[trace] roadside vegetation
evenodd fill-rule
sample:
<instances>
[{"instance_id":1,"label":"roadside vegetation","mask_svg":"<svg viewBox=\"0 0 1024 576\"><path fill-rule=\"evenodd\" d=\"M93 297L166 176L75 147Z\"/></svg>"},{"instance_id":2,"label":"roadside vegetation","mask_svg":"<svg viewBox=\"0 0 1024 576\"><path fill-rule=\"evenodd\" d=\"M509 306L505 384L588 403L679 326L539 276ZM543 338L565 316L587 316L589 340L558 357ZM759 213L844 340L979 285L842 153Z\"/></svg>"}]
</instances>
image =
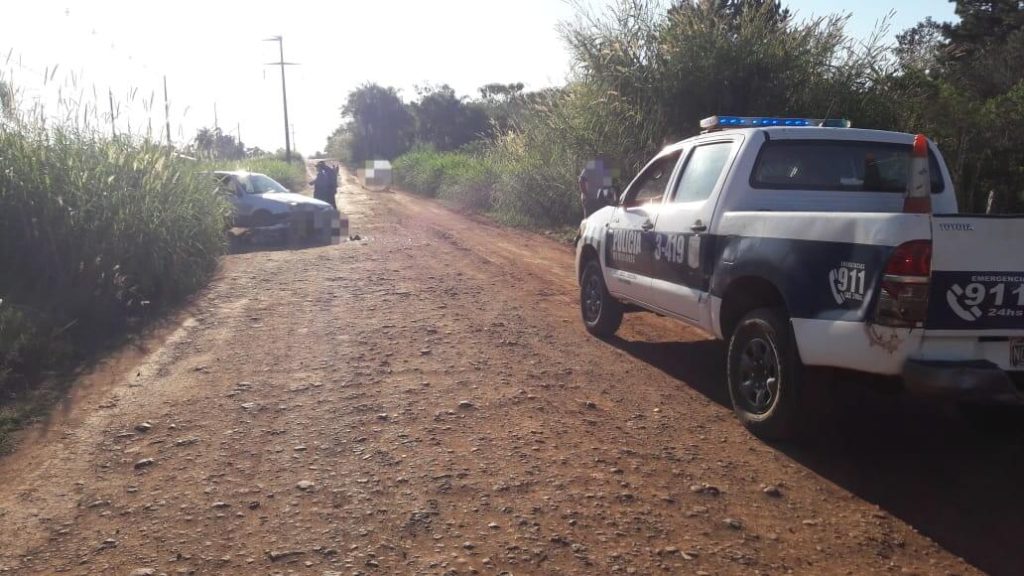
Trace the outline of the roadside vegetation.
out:
<instances>
[{"instance_id":1,"label":"roadside vegetation","mask_svg":"<svg viewBox=\"0 0 1024 576\"><path fill-rule=\"evenodd\" d=\"M580 216L576 179L585 162L600 154L613 159L623 186L662 145L699 133L699 119L715 114L848 118L857 127L925 133L938 143L951 169L963 212L1024 212L1024 8L1016 1L955 0L959 23L922 22L888 42L885 22L870 38L853 38L847 31L845 14L799 19L779 0L677 0L667 8L657 0L620 0L601 12L579 6L575 20L562 24L561 33L574 61L573 73L562 87L530 92L520 83L486 85L473 97L459 97L447 86L421 88L409 103L394 89L369 83L350 93L342 109L342 123L328 141L326 152L358 167L371 158L394 160L396 181L403 187L472 210L489 213L506 224L550 228L577 224Z\"/></svg>"},{"instance_id":2,"label":"roadside vegetation","mask_svg":"<svg viewBox=\"0 0 1024 576\"><path fill-rule=\"evenodd\" d=\"M3 114L0 118L0 273L0 453L8 447L8 432L45 411L60 393L60 374L113 343L202 287L212 275L225 248L225 234L230 206L212 191L209 179L196 171L196 164L171 148L149 138L96 130L98 117L89 117L84 106L74 121L55 122L38 111L18 108L15 88L1 84Z\"/></svg>"},{"instance_id":3,"label":"roadside vegetation","mask_svg":"<svg viewBox=\"0 0 1024 576\"><path fill-rule=\"evenodd\" d=\"M293 150L291 162L285 160L285 151L281 149L273 153L262 150L257 147L248 148L233 135L224 133L218 128L201 128L185 149L185 153L198 160L197 168L201 170L243 170L262 173L277 181L293 192L301 193L307 184L303 156Z\"/></svg>"}]
</instances>

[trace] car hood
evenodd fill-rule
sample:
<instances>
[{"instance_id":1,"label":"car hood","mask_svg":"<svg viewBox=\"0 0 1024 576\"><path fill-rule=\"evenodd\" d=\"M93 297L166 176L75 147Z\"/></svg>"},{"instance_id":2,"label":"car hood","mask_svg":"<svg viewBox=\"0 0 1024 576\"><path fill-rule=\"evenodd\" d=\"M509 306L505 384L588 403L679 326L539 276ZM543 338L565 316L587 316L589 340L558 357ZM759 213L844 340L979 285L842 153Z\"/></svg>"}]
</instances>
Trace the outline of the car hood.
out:
<instances>
[{"instance_id":1,"label":"car hood","mask_svg":"<svg viewBox=\"0 0 1024 576\"><path fill-rule=\"evenodd\" d=\"M270 192L266 193L253 195L270 201L288 204L296 203L294 204L306 205L310 207L321 207L319 208L331 207L328 203L304 195L293 193L285 193Z\"/></svg>"}]
</instances>

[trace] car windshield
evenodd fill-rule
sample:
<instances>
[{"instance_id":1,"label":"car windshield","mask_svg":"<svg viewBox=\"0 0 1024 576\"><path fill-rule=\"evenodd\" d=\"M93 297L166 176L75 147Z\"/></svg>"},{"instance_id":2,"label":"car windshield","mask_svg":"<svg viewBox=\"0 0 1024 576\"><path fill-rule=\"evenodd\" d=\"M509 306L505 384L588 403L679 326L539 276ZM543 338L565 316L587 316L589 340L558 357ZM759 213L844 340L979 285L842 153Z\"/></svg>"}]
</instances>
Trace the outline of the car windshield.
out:
<instances>
[{"instance_id":1,"label":"car windshield","mask_svg":"<svg viewBox=\"0 0 1024 576\"><path fill-rule=\"evenodd\" d=\"M274 180L264 175L258 174L250 174L248 177L239 179L246 194L283 193L291 192Z\"/></svg>"}]
</instances>

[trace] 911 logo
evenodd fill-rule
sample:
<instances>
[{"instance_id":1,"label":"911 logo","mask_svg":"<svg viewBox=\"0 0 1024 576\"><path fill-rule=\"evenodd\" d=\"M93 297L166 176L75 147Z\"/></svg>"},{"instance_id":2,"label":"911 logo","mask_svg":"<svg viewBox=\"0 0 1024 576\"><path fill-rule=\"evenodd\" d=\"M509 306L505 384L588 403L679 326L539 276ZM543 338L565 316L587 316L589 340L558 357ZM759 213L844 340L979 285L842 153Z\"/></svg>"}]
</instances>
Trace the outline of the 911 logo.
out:
<instances>
[{"instance_id":1,"label":"911 logo","mask_svg":"<svg viewBox=\"0 0 1024 576\"><path fill-rule=\"evenodd\" d=\"M849 303L860 303L864 301L865 287L865 265L861 263L842 261L840 266L830 271L828 277L830 287L833 298L838 305L843 305Z\"/></svg>"},{"instance_id":2,"label":"911 logo","mask_svg":"<svg viewBox=\"0 0 1024 576\"><path fill-rule=\"evenodd\" d=\"M1024 277L1011 275L975 275L971 277L972 282L961 285L957 283L952 284L946 292L946 302L954 314L964 321L975 322L983 316L1017 318L1024 317ZM1019 283L1014 289L1013 283Z\"/></svg>"}]
</instances>

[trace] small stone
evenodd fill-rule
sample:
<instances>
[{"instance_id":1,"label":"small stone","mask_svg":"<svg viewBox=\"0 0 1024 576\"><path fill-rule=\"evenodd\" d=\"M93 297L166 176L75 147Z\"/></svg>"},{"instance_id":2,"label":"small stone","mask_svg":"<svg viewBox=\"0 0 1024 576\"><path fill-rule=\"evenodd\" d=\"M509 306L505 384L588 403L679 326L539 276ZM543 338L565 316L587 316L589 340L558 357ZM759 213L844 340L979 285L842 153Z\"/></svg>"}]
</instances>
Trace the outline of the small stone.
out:
<instances>
[{"instance_id":1,"label":"small stone","mask_svg":"<svg viewBox=\"0 0 1024 576\"><path fill-rule=\"evenodd\" d=\"M806 526L816 526L819 524L819 520L813 519L806 519L802 521L802 524Z\"/></svg>"},{"instance_id":2,"label":"small stone","mask_svg":"<svg viewBox=\"0 0 1024 576\"><path fill-rule=\"evenodd\" d=\"M113 548L117 546L118 542L117 540L110 538L103 540L100 546L100 549Z\"/></svg>"},{"instance_id":3,"label":"small stone","mask_svg":"<svg viewBox=\"0 0 1024 576\"><path fill-rule=\"evenodd\" d=\"M139 432L145 433L152 429L152 424L148 422L143 422L136 425L134 429Z\"/></svg>"},{"instance_id":4,"label":"small stone","mask_svg":"<svg viewBox=\"0 0 1024 576\"><path fill-rule=\"evenodd\" d=\"M459 407L465 409L470 409L475 407L474 403L468 400L461 400L458 404Z\"/></svg>"},{"instance_id":5,"label":"small stone","mask_svg":"<svg viewBox=\"0 0 1024 576\"><path fill-rule=\"evenodd\" d=\"M462 546L464 549L471 550L475 548L477 546L471 542L466 541L468 542L463 543Z\"/></svg>"},{"instance_id":6,"label":"small stone","mask_svg":"<svg viewBox=\"0 0 1024 576\"><path fill-rule=\"evenodd\" d=\"M389 416L387 413L382 413L377 415L377 419L384 421L388 420Z\"/></svg>"},{"instance_id":7,"label":"small stone","mask_svg":"<svg viewBox=\"0 0 1024 576\"><path fill-rule=\"evenodd\" d=\"M110 502L106 500L98 500L88 504L86 508L92 508L108 506L110 505Z\"/></svg>"},{"instance_id":8,"label":"small stone","mask_svg":"<svg viewBox=\"0 0 1024 576\"><path fill-rule=\"evenodd\" d=\"M690 486L691 492L711 495L712 496L718 496L721 492L719 488L715 486L706 483L702 484L695 484Z\"/></svg>"},{"instance_id":9,"label":"small stone","mask_svg":"<svg viewBox=\"0 0 1024 576\"><path fill-rule=\"evenodd\" d=\"M288 550L286 551L268 551L267 554L271 561L275 561L289 557L303 554L303 551L297 550Z\"/></svg>"},{"instance_id":10,"label":"small stone","mask_svg":"<svg viewBox=\"0 0 1024 576\"><path fill-rule=\"evenodd\" d=\"M742 529L743 525L739 520L731 518L726 518L724 521L726 525L733 529L738 530Z\"/></svg>"},{"instance_id":11,"label":"small stone","mask_svg":"<svg viewBox=\"0 0 1024 576\"><path fill-rule=\"evenodd\" d=\"M299 490L308 491L314 488L315 484L311 481L305 480L297 482L296 486Z\"/></svg>"},{"instance_id":12,"label":"small stone","mask_svg":"<svg viewBox=\"0 0 1024 576\"><path fill-rule=\"evenodd\" d=\"M226 508L230 506L228 503L222 501L218 501L213 503L211 507L217 509L219 509Z\"/></svg>"},{"instance_id":13,"label":"small stone","mask_svg":"<svg viewBox=\"0 0 1024 576\"><path fill-rule=\"evenodd\" d=\"M597 405L594 401L589 400L585 402L585 407L588 409L597 409Z\"/></svg>"},{"instance_id":14,"label":"small stone","mask_svg":"<svg viewBox=\"0 0 1024 576\"><path fill-rule=\"evenodd\" d=\"M772 497L777 498L782 496L780 489L775 485L768 485L763 488L762 491L765 495Z\"/></svg>"},{"instance_id":15,"label":"small stone","mask_svg":"<svg viewBox=\"0 0 1024 576\"><path fill-rule=\"evenodd\" d=\"M136 469L140 469L145 468L151 466L155 464L155 460L151 458L146 458L135 462L134 467Z\"/></svg>"},{"instance_id":16,"label":"small stone","mask_svg":"<svg viewBox=\"0 0 1024 576\"><path fill-rule=\"evenodd\" d=\"M488 524L488 528L493 529L498 529L499 527L498 523L492 522Z\"/></svg>"},{"instance_id":17,"label":"small stone","mask_svg":"<svg viewBox=\"0 0 1024 576\"><path fill-rule=\"evenodd\" d=\"M156 570L152 568L139 568L130 572L130 576L155 576Z\"/></svg>"}]
</instances>

